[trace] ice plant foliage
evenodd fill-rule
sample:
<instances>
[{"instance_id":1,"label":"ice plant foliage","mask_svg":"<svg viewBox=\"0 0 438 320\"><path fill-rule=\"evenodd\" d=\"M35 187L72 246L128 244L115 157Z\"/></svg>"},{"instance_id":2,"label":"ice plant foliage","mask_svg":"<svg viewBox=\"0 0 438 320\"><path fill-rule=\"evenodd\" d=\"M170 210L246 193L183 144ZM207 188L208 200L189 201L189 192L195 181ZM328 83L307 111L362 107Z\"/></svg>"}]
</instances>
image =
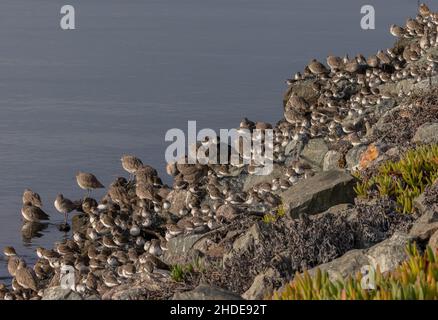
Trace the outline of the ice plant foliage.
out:
<instances>
[{"instance_id":1,"label":"ice plant foliage","mask_svg":"<svg viewBox=\"0 0 438 320\"><path fill-rule=\"evenodd\" d=\"M407 245L406 251L409 258L394 270L386 274L382 274L377 267L374 281L375 285L375 289L371 290L362 288L362 274L358 273L355 277L351 277L334 281L330 280L327 272L322 272L319 268L313 277L307 271L302 274L297 273L294 279L280 291L274 292L270 298L276 300L419 300L433 300L438 299L438 262L437 258L438 252L433 252L429 246L423 254L419 253L415 244Z\"/></svg>"},{"instance_id":2,"label":"ice plant foliage","mask_svg":"<svg viewBox=\"0 0 438 320\"><path fill-rule=\"evenodd\" d=\"M356 194L361 197L370 197L373 193L377 192L379 196L388 197L396 201L399 206L399 211L405 213L412 213L413 209L413 200L421 194L427 186L431 185L438 177L438 145L428 145L415 148L409 151L398 162L388 161L379 167L378 174L369 179L362 179L355 187Z\"/></svg>"}]
</instances>

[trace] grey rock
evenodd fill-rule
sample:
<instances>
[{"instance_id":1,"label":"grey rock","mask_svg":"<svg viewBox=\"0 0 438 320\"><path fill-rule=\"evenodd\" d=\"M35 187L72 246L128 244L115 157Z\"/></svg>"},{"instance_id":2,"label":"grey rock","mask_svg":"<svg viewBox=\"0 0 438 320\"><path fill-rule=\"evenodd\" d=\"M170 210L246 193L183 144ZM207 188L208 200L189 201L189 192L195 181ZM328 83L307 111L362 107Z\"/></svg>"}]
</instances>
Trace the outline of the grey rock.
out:
<instances>
[{"instance_id":1,"label":"grey rock","mask_svg":"<svg viewBox=\"0 0 438 320\"><path fill-rule=\"evenodd\" d=\"M359 272L361 272L362 267L367 266L371 266L375 268L379 267L382 273L395 269L398 265L407 259L407 256L405 252L406 245L412 241L412 237L402 232L395 232L393 236L370 248L365 250L359 250L357 249L349 251L342 256L330 262L318 266L309 270L309 275L315 275L317 268L328 273L330 280L337 280L344 279L348 276L353 276Z\"/></svg>"},{"instance_id":2,"label":"grey rock","mask_svg":"<svg viewBox=\"0 0 438 320\"><path fill-rule=\"evenodd\" d=\"M190 252L194 245L198 241L204 237L204 235L198 234L194 234L190 235L182 235L172 238L167 242L167 246L168 250L165 252L163 260L167 263L173 264L178 263L182 263L189 259L190 259Z\"/></svg>"},{"instance_id":3,"label":"grey rock","mask_svg":"<svg viewBox=\"0 0 438 320\"><path fill-rule=\"evenodd\" d=\"M242 300L242 297L238 295L223 289L217 287L201 284L192 291L183 292L179 293L175 293L172 300Z\"/></svg>"},{"instance_id":4,"label":"grey rock","mask_svg":"<svg viewBox=\"0 0 438 320\"><path fill-rule=\"evenodd\" d=\"M287 156L289 155L294 151L298 144L298 142L294 140L291 141L286 145L285 150L285 155Z\"/></svg>"},{"instance_id":5,"label":"grey rock","mask_svg":"<svg viewBox=\"0 0 438 320\"><path fill-rule=\"evenodd\" d=\"M323 161L325 156L329 149L323 138L319 138L317 139L312 139L308 141L303 150L301 154L302 159L308 162L314 168L322 169L323 165Z\"/></svg>"},{"instance_id":6,"label":"grey rock","mask_svg":"<svg viewBox=\"0 0 438 320\"><path fill-rule=\"evenodd\" d=\"M363 266L370 264L369 260L365 254L364 256L363 250L351 250L346 253L342 256L332 261L318 266L314 268L309 270L309 275L315 275L318 268L323 272L327 272L331 281L339 280L344 279L348 276L357 274Z\"/></svg>"},{"instance_id":7,"label":"grey rock","mask_svg":"<svg viewBox=\"0 0 438 320\"><path fill-rule=\"evenodd\" d=\"M329 150L325 155L323 161L323 171L335 170L340 169L339 164L339 163L342 158L342 154L337 151L333 150Z\"/></svg>"},{"instance_id":8,"label":"grey rock","mask_svg":"<svg viewBox=\"0 0 438 320\"><path fill-rule=\"evenodd\" d=\"M272 172L268 175L248 175L244 183L243 190L245 192L257 185L261 183L267 182L271 183L274 178L279 178L284 177L285 170L284 166L281 166L277 164L275 164L274 163Z\"/></svg>"},{"instance_id":9,"label":"grey rock","mask_svg":"<svg viewBox=\"0 0 438 320\"><path fill-rule=\"evenodd\" d=\"M258 222L254 224L234 241L232 248L228 253L224 255L223 260L225 262L230 259L231 259L237 254L241 254L250 250L261 242L263 238L263 232L264 226L262 222Z\"/></svg>"},{"instance_id":10,"label":"grey rock","mask_svg":"<svg viewBox=\"0 0 438 320\"><path fill-rule=\"evenodd\" d=\"M268 270L256 276L253 283L249 289L244 293L243 293L242 297L247 300L262 300L268 294L274 290L274 284L280 277L279 271L272 269L274 268L269 268Z\"/></svg>"},{"instance_id":11,"label":"grey rock","mask_svg":"<svg viewBox=\"0 0 438 320\"><path fill-rule=\"evenodd\" d=\"M58 286L56 287L50 287L44 290L42 298L42 300L83 300L82 296L79 294L69 289L63 289L62 287Z\"/></svg>"},{"instance_id":12,"label":"grey rock","mask_svg":"<svg viewBox=\"0 0 438 320\"><path fill-rule=\"evenodd\" d=\"M331 170L332 171L321 172L310 178L301 181L280 194L282 202L286 209L290 214L292 218L297 218L301 214L307 214L309 215L322 212L337 204L346 203L353 203L355 195L354 190L355 178L346 172Z\"/></svg>"},{"instance_id":13,"label":"grey rock","mask_svg":"<svg viewBox=\"0 0 438 320\"><path fill-rule=\"evenodd\" d=\"M427 241L438 229L438 212L433 209L428 207L425 202L425 193L416 198L413 203L414 207L418 210L421 215L419 219L415 222L411 229L409 233L411 236L423 241Z\"/></svg>"},{"instance_id":14,"label":"grey rock","mask_svg":"<svg viewBox=\"0 0 438 320\"><path fill-rule=\"evenodd\" d=\"M361 155L362 157L363 152L367 150L367 146L363 145L359 145L352 148L347 152L346 156L346 160L347 168L350 170L354 169L358 167L360 160Z\"/></svg>"},{"instance_id":15,"label":"grey rock","mask_svg":"<svg viewBox=\"0 0 438 320\"><path fill-rule=\"evenodd\" d=\"M413 142L426 144L433 143L438 143L438 123L430 123L430 122L422 125L418 128L412 140Z\"/></svg>"},{"instance_id":16,"label":"grey rock","mask_svg":"<svg viewBox=\"0 0 438 320\"><path fill-rule=\"evenodd\" d=\"M435 253L438 249L438 229L430 238L428 244Z\"/></svg>"},{"instance_id":17,"label":"grey rock","mask_svg":"<svg viewBox=\"0 0 438 320\"><path fill-rule=\"evenodd\" d=\"M395 232L392 237L366 250L365 254L370 262L370 263L375 269L378 265L382 273L395 269L400 263L401 263L407 259L407 255L405 251L406 245L412 241L413 237L407 234L400 232Z\"/></svg>"}]
</instances>

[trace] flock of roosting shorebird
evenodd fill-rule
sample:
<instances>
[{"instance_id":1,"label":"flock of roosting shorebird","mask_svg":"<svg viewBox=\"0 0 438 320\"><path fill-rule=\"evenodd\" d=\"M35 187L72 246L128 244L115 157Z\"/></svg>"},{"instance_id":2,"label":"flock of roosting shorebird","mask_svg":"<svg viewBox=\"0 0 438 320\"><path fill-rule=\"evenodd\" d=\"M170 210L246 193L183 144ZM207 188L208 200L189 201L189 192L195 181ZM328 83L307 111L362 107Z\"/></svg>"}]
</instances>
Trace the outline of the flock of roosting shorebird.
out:
<instances>
[{"instance_id":1,"label":"flock of roosting shorebird","mask_svg":"<svg viewBox=\"0 0 438 320\"><path fill-rule=\"evenodd\" d=\"M67 215L76 210L84 213L86 218L85 226L80 230L74 230L72 238L56 244L53 249L37 248L38 261L31 269L12 247L5 248L4 253L8 259L8 270L12 277L12 288L0 284L0 299L41 299L42 289L58 284L62 266L69 266L75 269L76 281L72 289L83 294L103 295L109 290L121 284L128 284L139 274L151 277L170 278L169 266L163 261L169 239L190 234L203 234L233 221L243 214L266 213L275 210L281 203L278 192L289 188L312 174L312 169L300 156L300 150L309 139L320 138L331 144L342 142L348 144L350 148L367 142L367 132L378 119L375 110L386 101L397 98L379 90L381 85L403 80L422 81L437 75L438 15L422 4L416 18L408 19L405 27L391 26L390 32L400 40L398 45L366 58L360 54L353 59L328 56L326 65L314 60L287 82L291 87L291 93L285 104L284 117L275 125L242 119L240 129L273 129L273 160L276 165L284 167L284 175L264 181L244 191L242 179L254 174L259 164L203 164L167 163L167 173L174 178L173 186L163 184L155 169L133 156L121 157L122 166L130 175L129 181L121 176L109 185L105 195L99 202L90 197L90 190L104 187L95 176L89 173L79 172L76 177L79 187L87 191L87 196L79 201L72 201L59 194L53 205L65 217L61 229L68 230ZM23 195L22 215L25 220L35 222L50 219L43 210L40 195L27 189ZM313 98L303 97L292 89L301 83L307 83L313 90ZM197 143L201 145L220 144L219 138Z\"/></svg>"}]
</instances>

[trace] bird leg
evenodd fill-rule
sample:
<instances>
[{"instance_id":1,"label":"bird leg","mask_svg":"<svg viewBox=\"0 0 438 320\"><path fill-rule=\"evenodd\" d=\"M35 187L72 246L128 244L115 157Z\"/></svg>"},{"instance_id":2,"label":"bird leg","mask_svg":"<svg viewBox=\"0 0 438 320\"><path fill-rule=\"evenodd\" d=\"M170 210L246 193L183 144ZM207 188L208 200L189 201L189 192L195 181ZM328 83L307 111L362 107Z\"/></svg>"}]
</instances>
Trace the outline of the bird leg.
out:
<instances>
[{"instance_id":1,"label":"bird leg","mask_svg":"<svg viewBox=\"0 0 438 320\"><path fill-rule=\"evenodd\" d=\"M64 225L68 224L67 223L68 218L68 214L66 213L64 213Z\"/></svg>"}]
</instances>

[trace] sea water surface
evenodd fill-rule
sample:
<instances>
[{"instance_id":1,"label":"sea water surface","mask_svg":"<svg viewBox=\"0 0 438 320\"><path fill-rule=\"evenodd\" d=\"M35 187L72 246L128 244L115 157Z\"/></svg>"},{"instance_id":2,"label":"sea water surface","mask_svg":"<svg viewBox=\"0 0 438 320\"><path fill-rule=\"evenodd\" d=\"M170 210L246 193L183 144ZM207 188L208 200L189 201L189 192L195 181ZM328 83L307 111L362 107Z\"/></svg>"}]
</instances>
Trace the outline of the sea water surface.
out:
<instances>
[{"instance_id":1,"label":"sea water surface","mask_svg":"<svg viewBox=\"0 0 438 320\"><path fill-rule=\"evenodd\" d=\"M118 175L125 174L120 165L120 156L125 153L135 154L147 163L157 168L166 182L164 154L167 144L164 140L166 131L173 128L187 129L187 120L196 120L199 128L231 128L237 126L241 118L247 116L251 119L275 122L282 117L282 96L286 88L283 81L301 69L314 57L324 60L328 54L370 54L391 45L394 40L387 30L392 22L401 24L416 11L417 0L358 1L354 0L131 0L77 0L64 3L58 0L1 0L0 9L0 248L10 244L30 263L35 261L35 247L52 247L53 243L69 236L58 231L56 226L63 218L52 207L56 194L61 193L76 200L84 194L76 185L75 174L78 170L93 172L106 186ZM24 228L20 213L22 191L28 187L41 194L45 209L52 217L42 231ZM60 9L63 4L73 4L76 10L76 30L64 31L60 28ZM360 29L361 5L374 4L376 12L376 31ZM4 257L0 261L0 279L9 280ZM95 192L99 198L103 192Z\"/></svg>"}]
</instances>

